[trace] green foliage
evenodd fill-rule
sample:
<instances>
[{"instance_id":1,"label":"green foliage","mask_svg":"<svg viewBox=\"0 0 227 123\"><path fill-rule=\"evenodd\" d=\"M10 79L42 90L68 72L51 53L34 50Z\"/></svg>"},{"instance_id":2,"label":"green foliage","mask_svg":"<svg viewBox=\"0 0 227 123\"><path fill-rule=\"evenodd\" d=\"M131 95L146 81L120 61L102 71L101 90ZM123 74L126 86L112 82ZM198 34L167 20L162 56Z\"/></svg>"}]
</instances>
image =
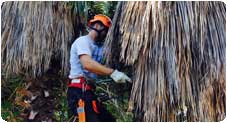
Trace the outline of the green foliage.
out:
<instances>
[{"instance_id":1,"label":"green foliage","mask_svg":"<svg viewBox=\"0 0 227 123\"><path fill-rule=\"evenodd\" d=\"M104 14L112 18L114 14L116 8L117 2L115 1L107 1L109 2L105 1L90 1L92 2L88 2L88 5L89 7L92 11L93 12L96 14Z\"/></svg>"},{"instance_id":2,"label":"green foliage","mask_svg":"<svg viewBox=\"0 0 227 123\"><path fill-rule=\"evenodd\" d=\"M114 1L75 1L77 2L73 1L69 1L71 2L67 2L67 6L72 7L74 12L74 13L79 14L81 18L81 22L86 25L89 20L92 17L88 17L91 15L88 14L88 10L89 10L94 14L103 14L109 16L111 18L113 18L116 7L118 2Z\"/></svg>"},{"instance_id":3,"label":"green foliage","mask_svg":"<svg viewBox=\"0 0 227 123\"><path fill-rule=\"evenodd\" d=\"M111 18L113 18L116 8L116 7L118 3L119 2L113 1L109 1L107 5L108 10L107 13L104 13Z\"/></svg>"},{"instance_id":4,"label":"green foliage","mask_svg":"<svg viewBox=\"0 0 227 123\"><path fill-rule=\"evenodd\" d=\"M74 12L78 14L82 17L87 13L87 9L88 9L87 3L90 3L87 1L75 1L77 2L73 1L69 1L68 3L67 1L67 6L71 7Z\"/></svg>"},{"instance_id":5,"label":"green foliage","mask_svg":"<svg viewBox=\"0 0 227 123\"><path fill-rule=\"evenodd\" d=\"M2 102L2 107L1 108L2 112L1 110L2 114L1 115L4 120L6 121L10 121L10 119L12 119L10 115L11 115L12 111L12 107L13 107L11 102L7 101L3 101L5 102Z\"/></svg>"},{"instance_id":6,"label":"green foliage","mask_svg":"<svg viewBox=\"0 0 227 123\"><path fill-rule=\"evenodd\" d=\"M61 122L68 121L69 119L68 109L67 98L67 86L65 82L63 81L59 81L58 84L59 85L57 85L53 88L54 96L58 98L55 98L55 103L54 116L53 116L56 121Z\"/></svg>"},{"instance_id":7,"label":"green foliage","mask_svg":"<svg viewBox=\"0 0 227 123\"><path fill-rule=\"evenodd\" d=\"M98 81L103 81L103 82L104 83L99 83L96 87L96 94L98 95L101 93L107 93L110 98L111 96L111 99L103 102L104 106L116 119L116 121L121 122L132 122L133 120L133 115L131 112L127 112L128 106L129 97L130 91L130 86L127 84L116 84L116 83L112 81L106 82L104 82L105 79L102 78L103 79L104 80L100 80Z\"/></svg>"},{"instance_id":8,"label":"green foliage","mask_svg":"<svg viewBox=\"0 0 227 123\"><path fill-rule=\"evenodd\" d=\"M12 100L11 101L3 100L1 106L1 115L3 119L4 120L10 122L19 122L24 120L20 117L19 116L19 115L21 111L22 110L18 110L18 109L14 104Z\"/></svg>"},{"instance_id":9,"label":"green foliage","mask_svg":"<svg viewBox=\"0 0 227 123\"><path fill-rule=\"evenodd\" d=\"M22 118L18 117L20 113L20 108L17 108L14 103L14 100L16 95L15 93L17 89L23 86L22 82L24 81L24 76L22 75L11 75L7 77L6 77L4 73L2 73L1 84L1 115L4 120L9 122L22 121Z\"/></svg>"},{"instance_id":10,"label":"green foliage","mask_svg":"<svg viewBox=\"0 0 227 123\"><path fill-rule=\"evenodd\" d=\"M108 111L115 117L117 122L133 122L133 116L132 112L127 112L127 106L128 102L122 103L112 103L115 101L111 100L113 101L108 101L104 103L105 106Z\"/></svg>"},{"instance_id":11,"label":"green foliage","mask_svg":"<svg viewBox=\"0 0 227 123\"><path fill-rule=\"evenodd\" d=\"M15 97L15 93L16 89L22 86L23 86L24 76L25 75L15 75L15 74L7 76L6 75L3 71L5 70L3 70L1 74L2 74L1 77L1 99L3 100L7 100L9 101Z\"/></svg>"}]
</instances>

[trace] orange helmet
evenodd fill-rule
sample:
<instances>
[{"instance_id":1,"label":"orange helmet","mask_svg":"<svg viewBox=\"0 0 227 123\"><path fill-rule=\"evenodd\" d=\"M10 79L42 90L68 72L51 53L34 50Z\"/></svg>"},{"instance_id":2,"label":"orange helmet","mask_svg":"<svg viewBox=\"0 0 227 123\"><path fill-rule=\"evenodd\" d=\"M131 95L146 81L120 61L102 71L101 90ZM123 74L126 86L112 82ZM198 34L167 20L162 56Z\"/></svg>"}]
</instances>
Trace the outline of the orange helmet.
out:
<instances>
[{"instance_id":1,"label":"orange helmet","mask_svg":"<svg viewBox=\"0 0 227 123\"><path fill-rule=\"evenodd\" d=\"M110 18L104 15L100 14L96 15L95 14L94 18L89 21L88 25L89 25L90 27L91 23L99 21L105 26L109 28L109 26L110 28L112 23Z\"/></svg>"}]
</instances>

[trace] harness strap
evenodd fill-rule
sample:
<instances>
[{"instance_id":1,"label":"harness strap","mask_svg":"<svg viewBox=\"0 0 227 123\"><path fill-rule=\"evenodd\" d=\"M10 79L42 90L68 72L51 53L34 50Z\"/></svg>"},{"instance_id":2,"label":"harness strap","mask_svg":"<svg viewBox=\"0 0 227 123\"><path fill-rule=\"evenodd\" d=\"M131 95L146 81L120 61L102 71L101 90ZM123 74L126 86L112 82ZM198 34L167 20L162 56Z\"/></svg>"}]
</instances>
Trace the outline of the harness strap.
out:
<instances>
[{"instance_id":1,"label":"harness strap","mask_svg":"<svg viewBox=\"0 0 227 123\"><path fill-rule=\"evenodd\" d=\"M71 79L69 80L68 87L73 87L82 89L82 91L85 91L92 90L92 87L88 85L87 86L86 79L83 77L77 77L79 78Z\"/></svg>"}]
</instances>

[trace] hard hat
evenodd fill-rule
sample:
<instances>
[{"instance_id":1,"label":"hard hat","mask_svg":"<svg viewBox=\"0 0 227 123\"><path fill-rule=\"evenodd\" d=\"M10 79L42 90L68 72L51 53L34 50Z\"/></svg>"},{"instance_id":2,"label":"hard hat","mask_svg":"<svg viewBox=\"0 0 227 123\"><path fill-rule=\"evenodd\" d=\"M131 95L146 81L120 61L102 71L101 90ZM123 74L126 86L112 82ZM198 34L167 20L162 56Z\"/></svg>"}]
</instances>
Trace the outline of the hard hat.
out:
<instances>
[{"instance_id":1,"label":"hard hat","mask_svg":"<svg viewBox=\"0 0 227 123\"><path fill-rule=\"evenodd\" d=\"M111 23L111 19L107 16L100 14L96 15L95 14L94 18L89 21L88 25L89 27L92 23L100 21L98 22L100 22L105 26L109 28L110 26L111 28L112 21Z\"/></svg>"}]
</instances>

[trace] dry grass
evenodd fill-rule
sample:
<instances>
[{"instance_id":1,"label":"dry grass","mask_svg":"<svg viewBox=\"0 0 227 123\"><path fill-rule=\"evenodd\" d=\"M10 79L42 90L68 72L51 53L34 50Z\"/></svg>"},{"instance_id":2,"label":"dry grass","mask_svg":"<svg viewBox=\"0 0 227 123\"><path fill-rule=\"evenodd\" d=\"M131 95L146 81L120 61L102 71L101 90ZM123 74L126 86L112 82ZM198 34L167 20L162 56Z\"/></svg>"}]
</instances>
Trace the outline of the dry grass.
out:
<instances>
[{"instance_id":1,"label":"dry grass","mask_svg":"<svg viewBox=\"0 0 227 123\"><path fill-rule=\"evenodd\" d=\"M226 114L225 107L225 90L225 74L226 26L226 5L222 2L153 2L119 2L113 21L113 26L110 30L107 36L106 46L111 48L107 48L107 64L112 65L118 63L122 63L133 66L133 85L131 93L131 99L134 103L134 108L136 113L144 121L219 121L224 119Z\"/></svg>"}]
</instances>

